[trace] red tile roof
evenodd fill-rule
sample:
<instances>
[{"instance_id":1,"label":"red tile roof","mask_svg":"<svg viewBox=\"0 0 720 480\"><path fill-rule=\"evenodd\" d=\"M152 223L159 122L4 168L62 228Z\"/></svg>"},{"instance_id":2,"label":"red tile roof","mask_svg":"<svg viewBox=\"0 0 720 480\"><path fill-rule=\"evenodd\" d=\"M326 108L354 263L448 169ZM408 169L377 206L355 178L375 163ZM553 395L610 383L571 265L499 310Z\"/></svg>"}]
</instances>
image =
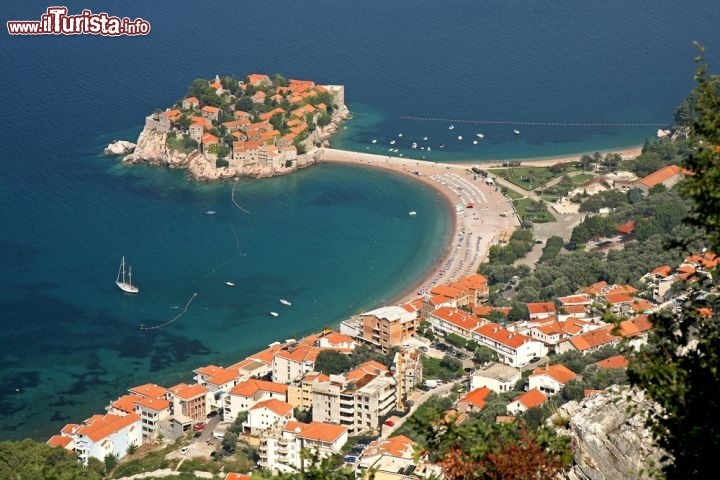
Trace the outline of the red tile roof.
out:
<instances>
[{"instance_id":1,"label":"red tile roof","mask_svg":"<svg viewBox=\"0 0 720 480\"><path fill-rule=\"evenodd\" d=\"M210 391L205 387L197 384L193 385L179 384L169 389L175 396L184 400L191 400L195 398L199 397L208 393Z\"/></svg>"},{"instance_id":2,"label":"red tile roof","mask_svg":"<svg viewBox=\"0 0 720 480\"><path fill-rule=\"evenodd\" d=\"M611 333L611 332L615 325L608 325L608 326L593 330L571 338L569 340L574 347L581 352L617 341L619 337Z\"/></svg>"},{"instance_id":3,"label":"red tile roof","mask_svg":"<svg viewBox=\"0 0 720 480\"><path fill-rule=\"evenodd\" d=\"M562 304L562 306L566 308L571 305L590 305L593 301L586 295L571 295L573 296L558 297L558 301Z\"/></svg>"},{"instance_id":4,"label":"red tile roof","mask_svg":"<svg viewBox=\"0 0 720 480\"><path fill-rule=\"evenodd\" d=\"M135 405L138 400L143 398L137 395L123 395L115 401L111 403L111 406L116 409L128 413L134 413L135 409Z\"/></svg>"},{"instance_id":5,"label":"red tile roof","mask_svg":"<svg viewBox=\"0 0 720 480\"><path fill-rule=\"evenodd\" d=\"M146 409L151 409L157 411L161 411L169 408L171 404L167 400L160 398L153 398L145 397L147 398L142 398L136 402L136 404Z\"/></svg>"},{"instance_id":6,"label":"red tile roof","mask_svg":"<svg viewBox=\"0 0 720 480\"><path fill-rule=\"evenodd\" d=\"M70 437L59 435L53 435L46 443L51 446L55 446L65 448L67 448L74 440Z\"/></svg>"},{"instance_id":7,"label":"red tile roof","mask_svg":"<svg viewBox=\"0 0 720 480\"><path fill-rule=\"evenodd\" d=\"M545 403L548 399L539 389L535 388L519 395L512 400L514 401L518 401L522 404L528 409L534 408L540 406Z\"/></svg>"},{"instance_id":8,"label":"red tile roof","mask_svg":"<svg viewBox=\"0 0 720 480\"><path fill-rule=\"evenodd\" d=\"M293 406L287 403L274 398L259 402L252 407L251 406L251 410L254 410L262 408L266 408L271 411L280 416L292 416L293 410Z\"/></svg>"},{"instance_id":9,"label":"red tile roof","mask_svg":"<svg viewBox=\"0 0 720 480\"><path fill-rule=\"evenodd\" d=\"M676 175L688 175L690 172L675 165L671 165L662 168L639 180L638 183L642 184L650 188L662 183L670 179Z\"/></svg>"},{"instance_id":10,"label":"red tile roof","mask_svg":"<svg viewBox=\"0 0 720 480\"><path fill-rule=\"evenodd\" d=\"M527 303L527 309L530 315L545 314L556 314L556 308L554 302L543 302L539 303Z\"/></svg>"},{"instance_id":11,"label":"red tile roof","mask_svg":"<svg viewBox=\"0 0 720 480\"><path fill-rule=\"evenodd\" d=\"M630 303L633 301L633 297L629 295L622 293L618 293L614 294L609 294L604 296L608 304L614 305L619 304L626 303Z\"/></svg>"},{"instance_id":12,"label":"red tile roof","mask_svg":"<svg viewBox=\"0 0 720 480\"><path fill-rule=\"evenodd\" d=\"M289 387L286 385L268 381L254 379L250 379L238 383L230 392L230 394L248 397L254 395L256 392L261 391L286 395Z\"/></svg>"},{"instance_id":13,"label":"red tile roof","mask_svg":"<svg viewBox=\"0 0 720 480\"><path fill-rule=\"evenodd\" d=\"M414 453L414 447L415 443L409 438L403 435L397 435L383 440L378 440L371 443L368 449L371 453L378 454L387 454L396 457L401 457L410 458Z\"/></svg>"},{"instance_id":14,"label":"red tile roof","mask_svg":"<svg viewBox=\"0 0 720 480\"><path fill-rule=\"evenodd\" d=\"M156 398L164 397L167 392L167 388L158 386L153 383L147 383L144 385L140 385L136 387L131 388L130 392L147 397L151 397Z\"/></svg>"},{"instance_id":15,"label":"red tile roof","mask_svg":"<svg viewBox=\"0 0 720 480\"><path fill-rule=\"evenodd\" d=\"M628 235L632 233L635 230L636 226L636 222L635 220L631 220L621 225L619 225L616 229L617 231L623 234Z\"/></svg>"},{"instance_id":16,"label":"red tile roof","mask_svg":"<svg viewBox=\"0 0 720 480\"><path fill-rule=\"evenodd\" d=\"M239 374L238 370L229 369L225 369L221 367L213 365L210 365L193 371L205 377L205 381L214 385L220 386L231 382L238 378Z\"/></svg>"},{"instance_id":17,"label":"red tile roof","mask_svg":"<svg viewBox=\"0 0 720 480\"><path fill-rule=\"evenodd\" d=\"M480 409L485 407L485 400L492 391L486 387L482 387L472 390L457 400L460 402L467 402L471 404L475 407Z\"/></svg>"},{"instance_id":18,"label":"red tile roof","mask_svg":"<svg viewBox=\"0 0 720 480\"><path fill-rule=\"evenodd\" d=\"M251 480L251 476L246 474L232 473L228 473L224 479L225 480Z\"/></svg>"},{"instance_id":19,"label":"red tile roof","mask_svg":"<svg viewBox=\"0 0 720 480\"><path fill-rule=\"evenodd\" d=\"M665 277L669 276L672 270L671 266L665 265L656 268L649 273L652 275L656 275L661 277Z\"/></svg>"},{"instance_id":20,"label":"red tile roof","mask_svg":"<svg viewBox=\"0 0 720 480\"><path fill-rule=\"evenodd\" d=\"M492 323L488 323L473 330L480 335L493 340L497 342L513 349L516 349L532 339L520 333L512 332L497 324Z\"/></svg>"},{"instance_id":21,"label":"red tile roof","mask_svg":"<svg viewBox=\"0 0 720 480\"><path fill-rule=\"evenodd\" d=\"M332 443L348 431L347 427L340 425L318 422L314 421L308 424L291 421L285 425L284 430L290 432L294 432L298 433L298 438L302 438L308 440L327 443Z\"/></svg>"},{"instance_id":22,"label":"red tile roof","mask_svg":"<svg viewBox=\"0 0 720 480\"><path fill-rule=\"evenodd\" d=\"M569 381L577 377L576 374L562 364L555 364L544 367L539 367L535 368L530 376L531 377L546 375L552 378L563 385L567 384Z\"/></svg>"},{"instance_id":23,"label":"red tile roof","mask_svg":"<svg viewBox=\"0 0 720 480\"><path fill-rule=\"evenodd\" d=\"M88 437L92 442L97 442L131 425L136 422L140 422L140 417L134 413L124 416L119 416L110 414L102 415L95 415L85 421L83 425L78 429L78 433Z\"/></svg>"},{"instance_id":24,"label":"red tile roof","mask_svg":"<svg viewBox=\"0 0 720 480\"><path fill-rule=\"evenodd\" d=\"M607 282L605 281L601 281L593 284L583 290L582 289L582 293L585 293L596 296L600 294L605 287L607 286Z\"/></svg>"},{"instance_id":25,"label":"red tile roof","mask_svg":"<svg viewBox=\"0 0 720 480\"><path fill-rule=\"evenodd\" d=\"M611 369L620 368L624 368L628 366L629 362L624 356L620 355L616 355L599 361L593 364L601 368L607 368Z\"/></svg>"}]
</instances>

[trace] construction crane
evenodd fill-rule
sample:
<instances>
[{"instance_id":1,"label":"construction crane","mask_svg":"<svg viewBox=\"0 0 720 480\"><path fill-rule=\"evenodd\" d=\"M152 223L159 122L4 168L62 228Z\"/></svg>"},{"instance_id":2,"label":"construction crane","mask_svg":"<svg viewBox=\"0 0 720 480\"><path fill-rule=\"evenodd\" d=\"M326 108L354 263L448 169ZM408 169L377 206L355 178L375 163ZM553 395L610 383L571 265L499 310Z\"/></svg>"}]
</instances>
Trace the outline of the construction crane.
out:
<instances>
[{"instance_id":1,"label":"construction crane","mask_svg":"<svg viewBox=\"0 0 720 480\"><path fill-rule=\"evenodd\" d=\"M397 381L398 387L397 387L396 410L399 412L404 412L405 406L403 400L404 373L403 369L404 363L404 353L405 349L403 347L398 353L398 359L396 369L397 377Z\"/></svg>"}]
</instances>

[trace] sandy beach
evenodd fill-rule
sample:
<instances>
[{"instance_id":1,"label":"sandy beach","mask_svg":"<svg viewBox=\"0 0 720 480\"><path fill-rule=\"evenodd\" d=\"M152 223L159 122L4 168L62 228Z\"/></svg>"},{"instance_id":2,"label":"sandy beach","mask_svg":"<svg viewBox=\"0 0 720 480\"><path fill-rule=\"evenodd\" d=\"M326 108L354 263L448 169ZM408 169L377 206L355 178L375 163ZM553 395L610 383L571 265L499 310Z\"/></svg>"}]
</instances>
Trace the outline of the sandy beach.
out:
<instances>
[{"instance_id":1,"label":"sandy beach","mask_svg":"<svg viewBox=\"0 0 720 480\"><path fill-rule=\"evenodd\" d=\"M403 302L415 299L434 285L441 284L462 276L474 273L482 262L486 261L490 246L499 242L503 235L508 236L519 224L510 201L505 197L494 186L485 184L479 175L475 180L473 174L468 171L471 165L447 164L331 149L320 150L320 161L352 164L366 167L387 169L421 181L434 189L446 199L454 216L451 241L434 266L431 274L391 303ZM458 205L461 211L455 212ZM470 208L466 207L470 204L475 204Z\"/></svg>"},{"instance_id":2,"label":"sandy beach","mask_svg":"<svg viewBox=\"0 0 720 480\"><path fill-rule=\"evenodd\" d=\"M391 303L405 302L417 298L435 285L445 283L455 278L475 273L480 264L487 260L490 246L498 244L502 238L509 238L511 233L520 223L514 211L511 201L492 185L485 184L481 176L475 176L469 171L474 165L483 168L501 167L504 162L516 161L537 166L548 166L560 163L578 162L583 154L551 158L517 159L492 162L464 163L445 163L324 148L319 150L319 161L324 162L336 162L390 170L423 182L438 191L450 204L453 213L459 204L462 208L453 220L453 231L450 243L434 266L431 274ZM611 152L620 154L623 159L633 158L641 153L641 147L632 147ZM469 203L474 203L473 208L467 208Z\"/></svg>"}]
</instances>

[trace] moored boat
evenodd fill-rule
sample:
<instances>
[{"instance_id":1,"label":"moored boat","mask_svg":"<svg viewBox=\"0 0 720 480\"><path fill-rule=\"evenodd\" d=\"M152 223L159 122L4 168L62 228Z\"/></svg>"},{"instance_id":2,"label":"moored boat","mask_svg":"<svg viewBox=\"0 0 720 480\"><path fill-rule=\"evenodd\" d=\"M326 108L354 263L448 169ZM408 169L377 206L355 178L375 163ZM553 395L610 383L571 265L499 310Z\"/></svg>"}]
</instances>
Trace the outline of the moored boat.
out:
<instances>
[{"instance_id":1,"label":"moored boat","mask_svg":"<svg viewBox=\"0 0 720 480\"><path fill-rule=\"evenodd\" d=\"M132 267L128 265L127 282L126 282L125 259L123 255L121 262L116 281L116 285L123 291L127 293L139 293L139 287L132 285Z\"/></svg>"},{"instance_id":2,"label":"moored boat","mask_svg":"<svg viewBox=\"0 0 720 480\"><path fill-rule=\"evenodd\" d=\"M291 306L293 304L289 301L281 298L279 301L280 303L287 306Z\"/></svg>"}]
</instances>

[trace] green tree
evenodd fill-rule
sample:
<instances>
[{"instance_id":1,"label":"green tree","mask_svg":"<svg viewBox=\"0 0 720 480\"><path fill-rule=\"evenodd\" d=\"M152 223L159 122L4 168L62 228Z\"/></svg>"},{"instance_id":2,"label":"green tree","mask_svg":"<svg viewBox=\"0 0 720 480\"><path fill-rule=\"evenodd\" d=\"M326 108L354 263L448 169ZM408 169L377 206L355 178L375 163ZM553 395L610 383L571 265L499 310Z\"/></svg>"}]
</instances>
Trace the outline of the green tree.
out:
<instances>
[{"instance_id":1,"label":"green tree","mask_svg":"<svg viewBox=\"0 0 720 480\"><path fill-rule=\"evenodd\" d=\"M278 73L277 73L272 76L273 87L287 87L289 84L288 80L282 75Z\"/></svg>"},{"instance_id":2,"label":"green tree","mask_svg":"<svg viewBox=\"0 0 720 480\"><path fill-rule=\"evenodd\" d=\"M559 437L550 429L546 427L531 431L521 422L499 424L484 422L476 422L465 425L457 425L453 422L440 422L436 420L420 426L424 431L424 439L423 446L432 461L439 463L444 469L444 479L527 479L548 480L557 478L558 473L571 463L572 457L569 437Z\"/></svg>"},{"instance_id":3,"label":"green tree","mask_svg":"<svg viewBox=\"0 0 720 480\"><path fill-rule=\"evenodd\" d=\"M666 478L698 479L714 477L716 473L713 464L707 460L720 451L720 426L716 420L720 412L720 330L720 300L716 294L706 294L717 287L717 267L713 279L695 283L686 303L677 315L664 309L652 316L653 329L646 346L633 357L628 373L631 383L639 386L661 407L649 413L648 421L657 445L666 451L669 458L662 468ZM720 97L717 77L708 76L703 57L703 50L700 46L700 52L692 110L691 139L696 148L685 162L685 167L694 172L686 180L681 191L694 202L689 219L690 224L705 231L707 246L712 251L720 251L720 192L717 187L720 177L720 150L715 146L720 145Z\"/></svg>"},{"instance_id":4,"label":"green tree","mask_svg":"<svg viewBox=\"0 0 720 480\"><path fill-rule=\"evenodd\" d=\"M237 111L250 112L254 109L254 104L251 98L246 95L238 99L235 105Z\"/></svg>"},{"instance_id":5,"label":"green tree","mask_svg":"<svg viewBox=\"0 0 720 480\"><path fill-rule=\"evenodd\" d=\"M105 470L106 474L110 474L115 467L116 467L118 463L118 459L114 454L110 453L108 453L104 458L103 463L104 461Z\"/></svg>"},{"instance_id":6,"label":"green tree","mask_svg":"<svg viewBox=\"0 0 720 480\"><path fill-rule=\"evenodd\" d=\"M104 477L95 468L86 469L66 450L60 447L54 447L27 439L20 441L6 441L0 442L0 478L7 479L34 479L72 480L80 478L92 480L100 480Z\"/></svg>"},{"instance_id":7,"label":"green tree","mask_svg":"<svg viewBox=\"0 0 720 480\"><path fill-rule=\"evenodd\" d=\"M328 374L340 374L349 370L352 365L351 359L346 355L334 350L323 350L319 352L315 361L315 370Z\"/></svg>"}]
</instances>

